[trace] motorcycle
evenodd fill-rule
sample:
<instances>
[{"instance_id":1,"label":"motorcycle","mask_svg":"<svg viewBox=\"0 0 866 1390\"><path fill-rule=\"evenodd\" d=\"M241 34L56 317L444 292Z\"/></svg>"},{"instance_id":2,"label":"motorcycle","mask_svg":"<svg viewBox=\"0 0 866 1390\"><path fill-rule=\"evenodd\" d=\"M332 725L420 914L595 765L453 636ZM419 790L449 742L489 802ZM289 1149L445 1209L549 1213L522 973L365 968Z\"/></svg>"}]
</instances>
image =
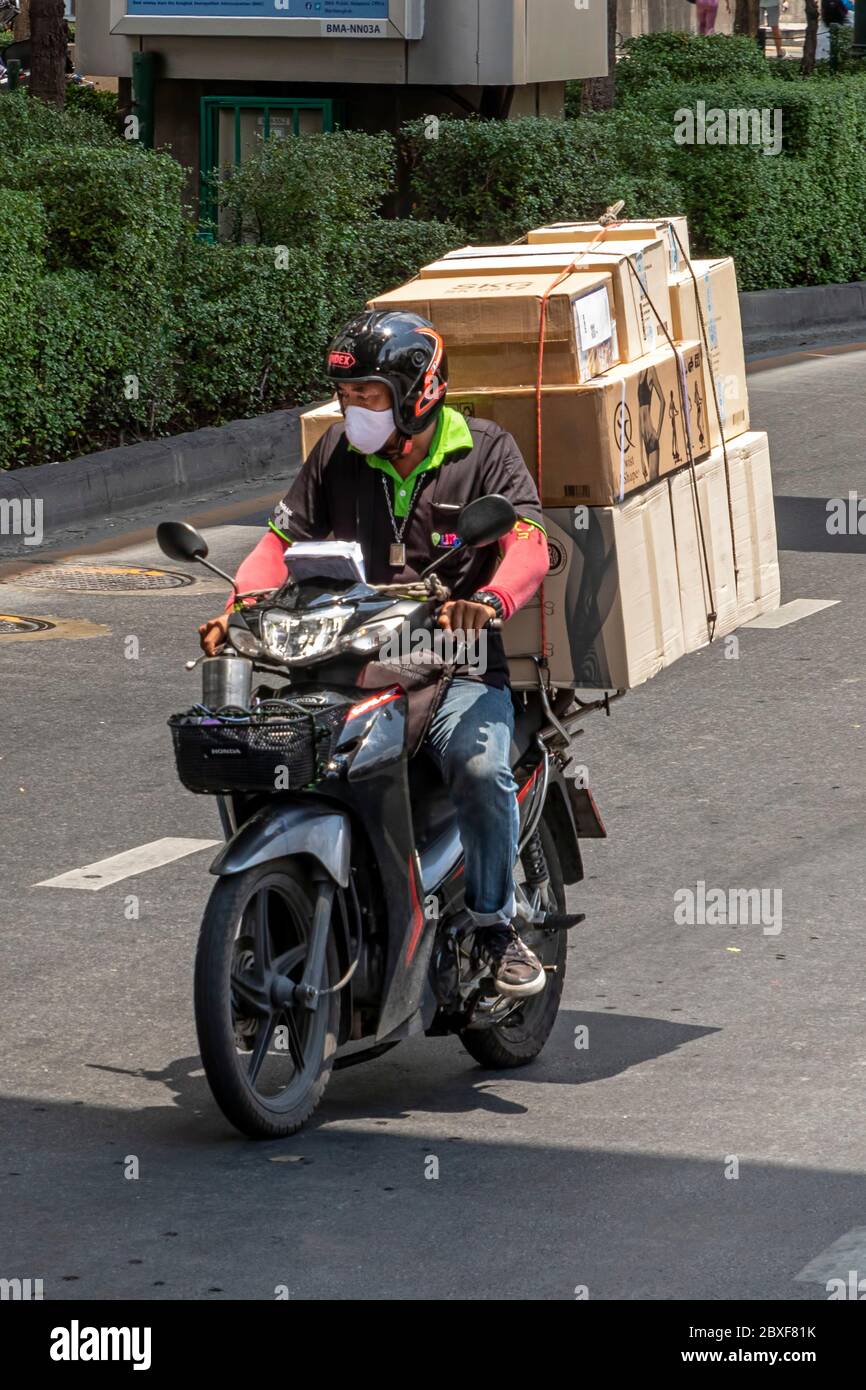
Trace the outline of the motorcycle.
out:
<instances>
[{"instance_id":1,"label":"motorcycle","mask_svg":"<svg viewBox=\"0 0 866 1390\"><path fill-rule=\"evenodd\" d=\"M378 659L397 634L433 639L439 609L450 593L435 573L444 556L412 583L372 585L353 577L294 579L265 594L236 595L248 603L230 616L226 642L217 655L187 663L203 668L203 702L170 720L179 776L188 790L216 796L225 842L210 868L217 880L204 913L195 962L195 1018L203 1066L215 1099L229 1121L250 1138L276 1138L297 1131L318 1107L333 1070L378 1057L410 1036L457 1034L472 1057L488 1068L525 1066L540 1054L554 1026L564 983L568 929L584 919L566 908L565 888L583 879L580 837L606 834L590 792L565 776L574 726L585 713L608 702L575 703L569 712L545 685L540 660L538 689L516 695L512 765L518 788L520 836L515 888L519 931L545 967L546 988L527 999L500 994L463 908L463 853L455 817L437 768L420 747L432 706L430 689L442 694L454 665L434 660L432 674ZM461 511L455 529L461 545L489 546L512 529L516 514L506 498L477 498ZM156 532L161 550L174 561L199 562L237 588L209 559L204 537L184 522L163 522Z\"/></svg>"}]
</instances>

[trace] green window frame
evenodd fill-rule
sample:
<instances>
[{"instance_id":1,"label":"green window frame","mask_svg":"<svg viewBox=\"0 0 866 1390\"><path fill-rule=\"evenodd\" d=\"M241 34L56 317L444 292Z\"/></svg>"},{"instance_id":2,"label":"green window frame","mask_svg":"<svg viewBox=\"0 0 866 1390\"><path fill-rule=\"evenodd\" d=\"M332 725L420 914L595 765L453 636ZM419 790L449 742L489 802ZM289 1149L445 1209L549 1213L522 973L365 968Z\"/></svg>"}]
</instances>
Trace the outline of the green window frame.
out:
<instances>
[{"instance_id":1,"label":"green window frame","mask_svg":"<svg viewBox=\"0 0 866 1390\"><path fill-rule=\"evenodd\" d=\"M233 163L240 163L241 141L241 113L246 110L261 112L263 116L263 134L266 141L270 136L271 112L290 113L292 117L292 128L295 135L300 133L301 112L316 111L322 113L322 131L331 133L335 128L335 103L332 99L296 98L283 98L263 96L206 96L201 99L200 112L200 167L199 190L200 221L206 227L216 221L216 208L211 187L212 174L224 161L220 145L220 117L225 110L233 111L234 139ZM213 236L205 230L204 235Z\"/></svg>"}]
</instances>

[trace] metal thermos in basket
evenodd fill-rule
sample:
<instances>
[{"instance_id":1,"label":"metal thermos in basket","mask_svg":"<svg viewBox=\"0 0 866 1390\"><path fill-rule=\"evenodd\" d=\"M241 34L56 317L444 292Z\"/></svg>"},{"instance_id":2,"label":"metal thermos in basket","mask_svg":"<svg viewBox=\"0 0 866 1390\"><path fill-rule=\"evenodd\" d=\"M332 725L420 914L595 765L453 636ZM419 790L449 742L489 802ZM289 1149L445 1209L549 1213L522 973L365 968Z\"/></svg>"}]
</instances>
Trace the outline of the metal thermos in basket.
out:
<instances>
[{"instance_id":1,"label":"metal thermos in basket","mask_svg":"<svg viewBox=\"0 0 866 1390\"><path fill-rule=\"evenodd\" d=\"M231 707L246 710L250 707L253 665L249 659L235 656L218 656L206 659L202 664L203 703L208 709L217 710Z\"/></svg>"}]
</instances>

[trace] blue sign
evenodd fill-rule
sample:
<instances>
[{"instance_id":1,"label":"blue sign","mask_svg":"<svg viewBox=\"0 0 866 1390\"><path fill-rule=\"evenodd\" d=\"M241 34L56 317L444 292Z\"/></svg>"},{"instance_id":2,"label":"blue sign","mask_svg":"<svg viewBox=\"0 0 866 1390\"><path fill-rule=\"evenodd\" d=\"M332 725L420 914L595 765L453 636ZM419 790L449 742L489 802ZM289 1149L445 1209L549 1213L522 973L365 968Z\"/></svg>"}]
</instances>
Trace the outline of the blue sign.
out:
<instances>
[{"instance_id":1,"label":"blue sign","mask_svg":"<svg viewBox=\"0 0 866 1390\"><path fill-rule=\"evenodd\" d=\"M388 20L388 0L127 0L127 13L131 16L162 17L318 19Z\"/></svg>"}]
</instances>

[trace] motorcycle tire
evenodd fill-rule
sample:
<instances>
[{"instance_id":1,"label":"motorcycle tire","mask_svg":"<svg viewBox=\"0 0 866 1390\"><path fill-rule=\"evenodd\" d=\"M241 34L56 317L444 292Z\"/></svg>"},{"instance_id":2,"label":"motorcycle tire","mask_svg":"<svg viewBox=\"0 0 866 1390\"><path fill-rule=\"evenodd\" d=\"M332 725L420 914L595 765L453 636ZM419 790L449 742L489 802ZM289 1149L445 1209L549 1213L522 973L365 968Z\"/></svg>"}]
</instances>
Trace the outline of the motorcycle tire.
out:
<instances>
[{"instance_id":1,"label":"motorcycle tire","mask_svg":"<svg viewBox=\"0 0 866 1390\"><path fill-rule=\"evenodd\" d=\"M253 1013L243 1018L244 1004L238 993L239 984L254 981L258 989L265 976L256 974L261 958L258 940L266 939L273 972L301 981L314 913L315 888L303 864L289 858L219 879L211 894L202 923L195 963L195 1017L202 1062L212 1093L224 1115L240 1132L255 1139L273 1139L294 1134L317 1109L331 1076L339 1028L340 998L338 994L321 996L316 1011L305 1010L302 1006L272 1007L271 1018ZM263 1072L283 1074L290 1066L292 1079L283 1092L260 1095L257 1084ZM330 934L321 989L326 989L339 979L337 949ZM258 914L263 894L264 931L260 932ZM261 1067L250 1083L250 1073L258 1055ZM275 1036L282 1022L283 1037ZM250 1066L242 1065L247 1052ZM276 1049L283 1042L283 1057Z\"/></svg>"},{"instance_id":2,"label":"motorcycle tire","mask_svg":"<svg viewBox=\"0 0 866 1390\"><path fill-rule=\"evenodd\" d=\"M567 932L561 931L545 939L543 947L527 934L527 944L541 957L543 965L556 967L548 975L545 990L529 998L515 1013L494 1026L464 1029L460 1035L462 1043L471 1056L484 1067L495 1069L511 1069L529 1064L539 1055L547 1042L556 1020L563 990L567 955ZM566 912L565 891L561 867L553 836L543 818L539 826L548 873L551 894L555 902L555 912Z\"/></svg>"}]
</instances>

